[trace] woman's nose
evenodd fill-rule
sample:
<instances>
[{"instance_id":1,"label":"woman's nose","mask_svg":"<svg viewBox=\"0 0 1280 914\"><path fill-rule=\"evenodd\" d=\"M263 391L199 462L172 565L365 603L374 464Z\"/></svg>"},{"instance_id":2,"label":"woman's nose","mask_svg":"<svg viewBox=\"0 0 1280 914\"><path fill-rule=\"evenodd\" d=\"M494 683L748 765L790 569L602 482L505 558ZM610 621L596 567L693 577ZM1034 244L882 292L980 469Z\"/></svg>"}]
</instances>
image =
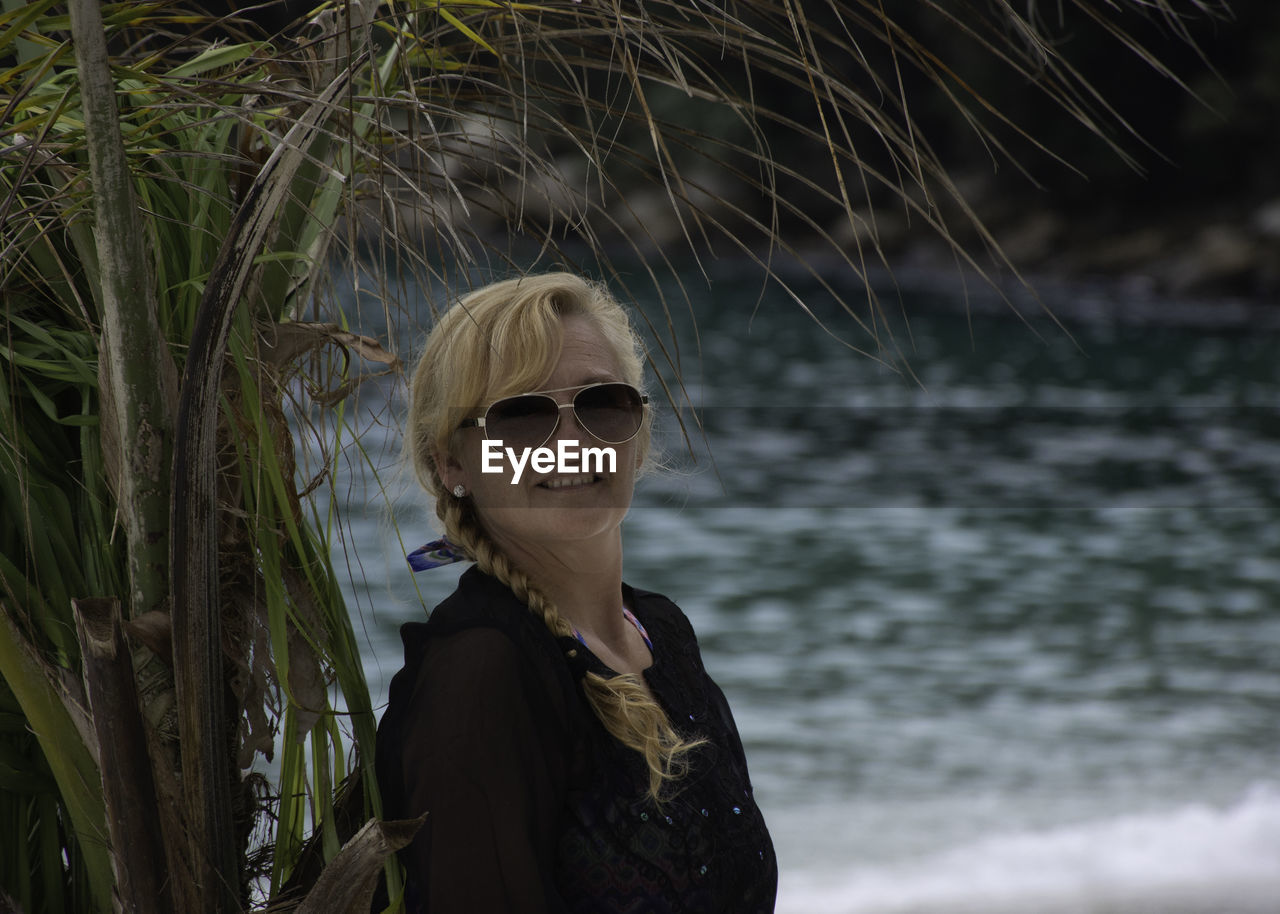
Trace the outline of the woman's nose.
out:
<instances>
[{"instance_id":1,"label":"woman's nose","mask_svg":"<svg viewBox=\"0 0 1280 914\"><path fill-rule=\"evenodd\" d=\"M555 432L552 436L553 440L582 440L589 435L579 424L571 402L559 405L559 420Z\"/></svg>"}]
</instances>

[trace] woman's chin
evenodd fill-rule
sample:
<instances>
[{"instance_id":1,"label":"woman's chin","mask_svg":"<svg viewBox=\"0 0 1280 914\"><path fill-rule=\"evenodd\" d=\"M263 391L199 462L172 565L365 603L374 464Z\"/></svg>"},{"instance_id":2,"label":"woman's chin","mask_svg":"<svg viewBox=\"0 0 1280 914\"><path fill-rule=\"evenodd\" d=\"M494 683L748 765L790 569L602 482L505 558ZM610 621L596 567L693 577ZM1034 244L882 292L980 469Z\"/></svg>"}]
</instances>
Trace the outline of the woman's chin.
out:
<instances>
[{"instance_id":1,"label":"woman's chin","mask_svg":"<svg viewBox=\"0 0 1280 914\"><path fill-rule=\"evenodd\" d=\"M585 486L577 490L560 490L547 493L545 498L533 497L529 507L516 509L497 509L485 520L492 532L500 532L501 538L511 540L533 549L558 543L585 542L616 531L628 511L629 501L622 503L602 492L591 492L592 486Z\"/></svg>"}]
</instances>

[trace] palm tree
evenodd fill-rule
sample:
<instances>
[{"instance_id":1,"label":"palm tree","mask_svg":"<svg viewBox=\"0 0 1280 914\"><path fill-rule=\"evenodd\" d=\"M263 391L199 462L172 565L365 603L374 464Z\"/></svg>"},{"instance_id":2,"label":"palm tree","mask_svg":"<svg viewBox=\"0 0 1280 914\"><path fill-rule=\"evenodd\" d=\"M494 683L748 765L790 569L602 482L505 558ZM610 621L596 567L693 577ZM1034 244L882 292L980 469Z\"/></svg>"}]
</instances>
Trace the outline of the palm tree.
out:
<instances>
[{"instance_id":1,"label":"palm tree","mask_svg":"<svg viewBox=\"0 0 1280 914\"><path fill-rule=\"evenodd\" d=\"M308 496L331 480L332 464L310 471L294 460L292 421L332 454L344 443L341 399L366 377L398 368L397 347L348 332L328 277L345 271L394 307L402 274L428 287L463 285L479 267L522 260L594 261L620 283L613 252L635 257L655 284L671 268L676 248L698 260L730 249L787 287L776 261L805 263L815 277L831 258L861 275L884 256L876 217L892 206L934 229L958 260L982 272L1002 258L944 167L916 108L947 106L1000 156L1004 138L1026 135L970 85L973 62L1039 87L1045 103L1123 152L1125 127L1100 90L1081 80L1055 30L1087 17L1111 31L1117 51L1159 60L1127 30L1132 17L1151 17L1188 39L1191 33L1174 0L1039 3L846 0L442 2L332 2L297 20L297 3L266 3L238 15L230 4L4 1L0 27L0 286L5 316L0 379L0 729L0 829L14 837L0 863L1 910L227 912L254 907L365 911L379 868L414 826L382 822L371 770L374 718L352 630L331 560L335 521ZM830 331L875 358L896 359L879 301L870 290ZM245 773L255 756L279 753L274 781ZM342 782L352 787L347 819L335 798ZM957 218L977 244L957 242ZM398 874L385 870L394 903Z\"/></svg>"}]
</instances>

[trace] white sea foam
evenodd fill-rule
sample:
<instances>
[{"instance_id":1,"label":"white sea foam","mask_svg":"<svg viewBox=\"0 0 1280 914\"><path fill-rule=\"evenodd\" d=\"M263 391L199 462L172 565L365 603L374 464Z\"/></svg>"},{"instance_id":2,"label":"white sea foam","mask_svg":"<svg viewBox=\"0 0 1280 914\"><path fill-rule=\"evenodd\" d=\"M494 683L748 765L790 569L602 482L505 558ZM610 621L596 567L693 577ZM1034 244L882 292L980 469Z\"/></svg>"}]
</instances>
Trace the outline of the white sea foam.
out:
<instances>
[{"instance_id":1,"label":"white sea foam","mask_svg":"<svg viewBox=\"0 0 1280 914\"><path fill-rule=\"evenodd\" d=\"M784 871L780 891L778 914L1065 914L1272 914L1280 909L1280 785L1260 785L1231 806L1188 805L1165 813L1133 815L1040 831L994 835L926 857L851 868L843 873Z\"/></svg>"}]
</instances>

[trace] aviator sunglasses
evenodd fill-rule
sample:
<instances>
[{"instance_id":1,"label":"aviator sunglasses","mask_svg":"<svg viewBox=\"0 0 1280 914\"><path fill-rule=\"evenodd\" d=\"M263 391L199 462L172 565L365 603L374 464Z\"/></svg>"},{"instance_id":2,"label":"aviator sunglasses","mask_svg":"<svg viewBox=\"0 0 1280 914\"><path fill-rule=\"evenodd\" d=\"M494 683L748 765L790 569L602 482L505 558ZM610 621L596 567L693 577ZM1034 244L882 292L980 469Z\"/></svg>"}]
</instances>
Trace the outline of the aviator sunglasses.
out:
<instances>
[{"instance_id":1,"label":"aviator sunglasses","mask_svg":"<svg viewBox=\"0 0 1280 914\"><path fill-rule=\"evenodd\" d=\"M558 428L561 410L571 407L579 427L599 441L608 444L624 444L636 436L642 427L648 398L631 385L623 382L604 382L578 388L572 387L506 397L493 402L482 417L465 419L459 428L480 427L489 439L501 439L506 447L534 449L545 444ZM561 404L550 394L577 389L571 403Z\"/></svg>"}]
</instances>

